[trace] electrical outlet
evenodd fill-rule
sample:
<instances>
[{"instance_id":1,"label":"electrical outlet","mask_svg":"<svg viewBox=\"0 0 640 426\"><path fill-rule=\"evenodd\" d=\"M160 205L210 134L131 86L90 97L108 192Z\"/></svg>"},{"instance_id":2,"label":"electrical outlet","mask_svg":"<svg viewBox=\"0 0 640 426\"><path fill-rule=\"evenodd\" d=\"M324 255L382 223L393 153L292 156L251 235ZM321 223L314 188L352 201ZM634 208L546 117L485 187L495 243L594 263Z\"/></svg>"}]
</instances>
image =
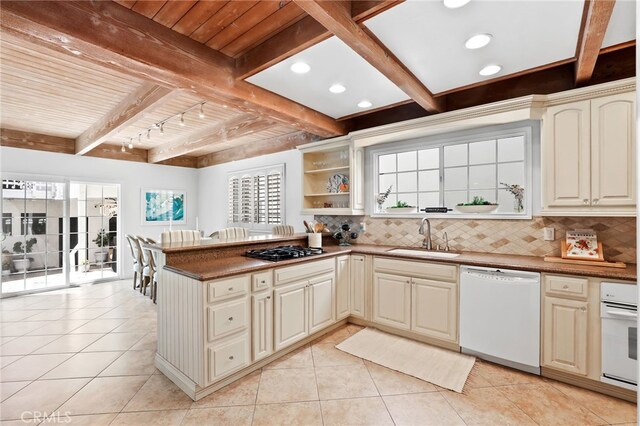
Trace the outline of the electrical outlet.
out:
<instances>
[{"instance_id":1,"label":"electrical outlet","mask_svg":"<svg viewBox=\"0 0 640 426\"><path fill-rule=\"evenodd\" d=\"M547 227L543 228L543 239L546 241L554 241L555 239L555 229L551 227Z\"/></svg>"}]
</instances>

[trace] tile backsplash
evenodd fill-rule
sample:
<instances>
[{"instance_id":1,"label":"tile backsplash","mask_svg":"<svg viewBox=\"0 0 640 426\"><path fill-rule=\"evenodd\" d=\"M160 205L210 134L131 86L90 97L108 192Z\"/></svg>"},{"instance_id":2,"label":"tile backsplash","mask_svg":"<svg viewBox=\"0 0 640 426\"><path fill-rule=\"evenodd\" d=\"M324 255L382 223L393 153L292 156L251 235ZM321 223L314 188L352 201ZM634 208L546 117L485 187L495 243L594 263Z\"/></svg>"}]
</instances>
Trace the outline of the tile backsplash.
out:
<instances>
[{"instance_id":1,"label":"tile backsplash","mask_svg":"<svg viewBox=\"0 0 640 426\"><path fill-rule=\"evenodd\" d=\"M468 251L540 256L560 256L560 240L564 238L567 230L578 229L593 229L597 232L598 240L603 243L605 260L636 263L636 219L625 217L534 217L530 220L483 220L461 219L431 219L433 244L444 245L443 233L447 232L450 248L457 251ZM316 220L327 224L333 232L344 222L353 223L353 229L357 229L362 221L366 226L366 231L359 236L355 243L419 247L424 239L418 232L421 219L395 218L374 218L367 216L316 216ZM551 227L555 229L555 241L543 241L543 227Z\"/></svg>"}]
</instances>

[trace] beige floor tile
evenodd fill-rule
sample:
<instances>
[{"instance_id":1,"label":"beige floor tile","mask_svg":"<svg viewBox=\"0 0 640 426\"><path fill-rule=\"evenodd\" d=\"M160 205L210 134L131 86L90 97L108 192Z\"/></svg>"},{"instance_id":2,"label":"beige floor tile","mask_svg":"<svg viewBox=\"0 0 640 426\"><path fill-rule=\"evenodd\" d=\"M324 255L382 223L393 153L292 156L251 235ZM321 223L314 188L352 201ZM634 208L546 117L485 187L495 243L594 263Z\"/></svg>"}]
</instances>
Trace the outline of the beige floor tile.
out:
<instances>
[{"instance_id":1,"label":"beige floor tile","mask_svg":"<svg viewBox=\"0 0 640 426\"><path fill-rule=\"evenodd\" d=\"M64 319L60 320L47 322L45 326L38 328L27 334L35 336L50 335L60 335L69 333L75 330L88 323L88 320L71 320Z\"/></svg>"},{"instance_id":2,"label":"beige floor tile","mask_svg":"<svg viewBox=\"0 0 640 426\"><path fill-rule=\"evenodd\" d=\"M157 323L156 316L151 316L153 317L149 317L147 321L142 321L137 318L127 319L129 320L124 320L125 322L113 330L114 333L141 333L145 334L151 332L156 332L157 328Z\"/></svg>"},{"instance_id":3,"label":"beige floor tile","mask_svg":"<svg viewBox=\"0 0 640 426\"><path fill-rule=\"evenodd\" d=\"M0 356L0 368L2 368L16 361L23 357L20 355L16 355L18 356Z\"/></svg>"},{"instance_id":4,"label":"beige floor tile","mask_svg":"<svg viewBox=\"0 0 640 426\"><path fill-rule=\"evenodd\" d=\"M365 328L365 327L360 326L355 324L348 324L346 327L350 334L355 334Z\"/></svg>"},{"instance_id":5,"label":"beige floor tile","mask_svg":"<svg viewBox=\"0 0 640 426\"><path fill-rule=\"evenodd\" d=\"M261 376L261 372L257 371L247 376L232 383L200 400L193 403L192 408L198 408L224 406L251 405L255 404Z\"/></svg>"},{"instance_id":6,"label":"beige floor tile","mask_svg":"<svg viewBox=\"0 0 640 426\"><path fill-rule=\"evenodd\" d=\"M490 387L484 387L486 388L466 389L463 394L450 391L440 392L462 418L467 425L484 425L488 426L499 425L535 425L531 418L527 415L501 393L498 389Z\"/></svg>"},{"instance_id":7,"label":"beige floor tile","mask_svg":"<svg viewBox=\"0 0 640 426\"><path fill-rule=\"evenodd\" d=\"M108 414L96 414L92 415L68 416L69 422L64 424L70 424L74 426L108 426L113 420L116 416L115 412ZM62 421L58 421L57 423L64 423L64 418Z\"/></svg>"},{"instance_id":8,"label":"beige floor tile","mask_svg":"<svg viewBox=\"0 0 640 426\"><path fill-rule=\"evenodd\" d=\"M84 349L83 352L112 351L128 351L130 348L144 337L144 333L109 333Z\"/></svg>"},{"instance_id":9,"label":"beige floor tile","mask_svg":"<svg viewBox=\"0 0 640 426\"><path fill-rule=\"evenodd\" d=\"M386 408L384 403L380 397L372 398L347 399L324 401L320 401L324 424L325 426L340 425L361 425L374 426L393 425L393 422Z\"/></svg>"},{"instance_id":10,"label":"beige floor tile","mask_svg":"<svg viewBox=\"0 0 640 426\"><path fill-rule=\"evenodd\" d=\"M35 321L33 322L18 322L2 323L0 326L0 336L22 336L28 333L43 327L49 323L46 321ZM53 333L56 334L61 334L59 333Z\"/></svg>"},{"instance_id":11,"label":"beige floor tile","mask_svg":"<svg viewBox=\"0 0 640 426\"><path fill-rule=\"evenodd\" d=\"M74 334L83 333L108 333L112 331L128 320L122 319L95 319L88 322L82 326L70 332Z\"/></svg>"},{"instance_id":12,"label":"beige floor tile","mask_svg":"<svg viewBox=\"0 0 640 426\"><path fill-rule=\"evenodd\" d=\"M137 411L144 411L168 409L189 409L194 402L187 395L164 375L152 375L144 385L129 402L123 410L124 412Z\"/></svg>"},{"instance_id":13,"label":"beige floor tile","mask_svg":"<svg viewBox=\"0 0 640 426\"><path fill-rule=\"evenodd\" d=\"M366 360L364 362L381 396L382 395L390 395L412 393L420 393L437 391L436 387L432 384L423 380L401 373Z\"/></svg>"},{"instance_id":14,"label":"beige floor tile","mask_svg":"<svg viewBox=\"0 0 640 426\"><path fill-rule=\"evenodd\" d=\"M468 377L463 390L470 389L480 388L487 387L492 387L491 383L480 374L476 365L478 365L477 360L476 363L472 369Z\"/></svg>"},{"instance_id":15,"label":"beige floor tile","mask_svg":"<svg viewBox=\"0 0 640 426\"><path fill-rule=\"evenodd\" d=\"M261 404L270 403L307 401L318 400L318 395L314 371L311 367L306 369L285 369L263 370L257 396L257 403Z\"/></svg>"},{"instance_id":16,"label":"beige floor tile","mask_svg":"<svg viewBox=\"0 0 640 426\"><path fill-rule=\"evenodd\" d=\"M363 361L359 358L335 348L335 343L320 343L312 346L312 351L314 364L316 367L350 365L363 365Z\"/></svg>"},{"instance_id":17,"label":"beige floor tile","mask_svg":"<svg viewBox=\"0 0 640 426\"><path fill-rule=\"evenodd\" d=\"M72 354L45 354L41 355L27 355L3 368L0 371L0 381L16 381L35 380L62 363L72 356Z\"/></svg>"},{"instance_id":18,"label":"beige floor tile","mask_svg":"<svg viewBox=\"0 0 640 426\"><path fill-rule=\"evenodd\" d=\"M598 425L606 423L606 422L585 408L579 405L572 399L550 385L543 383L538 384L525 384L500 387L499 389L507 398L513 402L539 425L560 425L564 426L577 425Z\"/></svg>"},{"instance_id":19,"label":"beige floor tile","mask_svg":"<svg viewBox=\"0 0 640 426\"><path fill-rule=\"evenodd\" d=\"M84 386L85 386L90 379L66 379L62 380L56 380L36 381L25 387L6 400L0 403L0 417L2 420L13 419L20 419L23 415L27 418L34 418L35 413L51 413Z\"/></svg>"},{"instance_id":20,"label":"beige floor tile","mask_svg":"<svg viewBox=\"0 0 640 426\"><path fill-rule=\"evenodd\" d=\"M61 319L65 317L76 310L72 310L74 309L69 310L65 309L50 309L46 310L42 310L40 313L33 315L29 315L24 321L52 321Z\"/></svg>"},{"instance_id":21,"label":"beige floor tile","mask_svg":"<svg viewBox=\"0 0 640 426\"><path fill-rule=\"evenodd\" d=\"M378 396L379 395L375 385L366 367L363 364L359 365L355 365L328 367L315 367L319 397L321 400Z\"/></svg>"},{"instance_id":22,"label":"beige floor tile","mask_svg":"<svg viewBox=\"0 0 640 426\"><path fill-rule=\"evenodd\" d=\"M323 343L331 343L338 344L345 340L351 336L346 326L330 332L322 336L312 343L314 344Z\"/></svg>"},{"instance_id":23,"label":"beige floor tile","mask_svg":"<svg viewBox=\"0 0 640 426\"><path fill-rule=\"evenodd\" d=\"M48 344L40 348L33 352L35 354L62 353L72 353L79 352L83 349L103 336L103 334L68 334L60 337Z\"/></svg>"},{"instance_id":24,"label":"beige floor tile","mask_svg":"<svg viewBox=\"0 0 640 426\"><path fill-rule=\"evenodd\" d=\"M17 382L4 382L0 383L0 401L4 401L11 396L31 383L31 381L21 381Z\"/></svg>"},{"instance_id":25,"label":"beige floor tile","mask_svg":"<svg viewBox=\"0 0 640 426\"><path fill-rule=\"evenodd\" d=\"M110 311L113 308L97 307L94 308L89 307L85 308L79 309L67 314L66 317L68 319L82 319L91 320L97 318Z\"/></svg>"},{"instance_id":26,"label":"beige floor tile","mask_svg":"<svg viewBox=\"0 0 640 426\"><path fill-rule=\"evenodd\" d=\"M185 416L181 426L199 426L203 425L228 426L236 426L251 425L254 406L238 406L236 407L226 407L195 409L191 409Z\"/></svg>"},{"instance_id":27,"label":"beige floor tile","mask_svg":"<svg viewBox=\"0 0 640 426\"><path fill-rule=\"evenodd\" d=\"M298 368L313 368L313 360L310 345L306 345L281 357L265 366L264 369Z\"/></svg>"},{"instance_id":28,"label":"beige floor tile","mask_svg":"<svg viewBox=\"0 0 640 426\"><path fill-rule=\"evenodd\" d=\"M0 336L0 345L2 345L9 342L9 341L13 340L17 338L17 336Z\"/></svg>"},{"instance_id":29,"label":"beige floor tile","mask_svg":"<svg viewBox=\"0 0 640 426\"><path fill-rule=\"evenodd\" d=\"M149 376L128 376L126 377L100 377L92 380L60 408L61 411L68 411L72 415L109 413L116 413L121 411L127 403L143 385Z\"/></svg>"},{"instance_id":30,"label":"beige floor tile","mask_svg":"<svg viewBox=\"0 0 640 426\"><path fill-rule=\"evenodd\" d=\"M41 313L46 313L46 310L28 310L23 309L19 310L4 310L0 311L0 323L11 322L17 322L22 321L40 314Z\"/></svg>"},{"instance_id":31,"label":"beige floor tile","mask_svg":"<svg viewBox=\"0 0 640 426\"><path fill-rule=\"evenodd\" d=\"M578 403L606 421L613 424L622 423L637 423L637 405L633 403L566 384L553 381L551 385Z\"/></svg>"},{"instance_id":32,"label":"beige floor tile","mask_svg":"<svg viewBox=\"0 0 640 426\"><path fill-rule=\"evenodd\" d=\"M115 376L138 375L152 375L156 371L155 364L155 351L127 351L98 375L103 376Z\"/></svg>"},{"instance_id":33,"label":"beige floor tile","mask_svg":"<svg viewBox=\"0 0 640 426\"><path fill-rule=\"evenodd\" d=\"M149 333L143 337L143 338L130 348L130 350L152 350L155 352L157 349L157 337L156 333Z\"/></svg>"},{"instance_id":34,"label":"beige floor tile","mask_svg":"<svg viewBox=\"0 0 640 426\"><path fill-rule=\"evenodd\" d=\"M22 336L2 345L0 348L0 352L3 356L14 355L27 355L35 351L45 345L61 337L58 335L52 335L48 336Z\"/></svg>"},{"instance_id":35,"label":"beige floor tile","mask_svg":"<svg viewBox=\"0 0 640 426\"><path fill-rule=\"evenodd\" d=\"M429 393L403 395L385 396L383 399L396 425L421 425L426 426L431 425L435 426L454 425L466 425L462 419L439 392L431 392Z\"/></svg>"},{"instance_id":36,"label":"beige floor tile","mask_svg":"<svg viewBox=\"0 0 640 426\"><path fill-rule=\"evenodd\" d=\"M322 426L323 424L320 403L316 401L311 402L302 402L260 405L256 405L253 420L252 426L292 425L293 426L301 425L308 426Z\"/></svg>"},{"instance_id":37,"label":"beige floor tile","mask_svg":"<svg viewBox=\"0 0 640 426\"><path fill-rule=\"evenodd\" d=\"M474 366L474 368L480 376L488 381L492 386L499 386L530 383L540 383L542 379L538 376L488 362L479 360L477 360Z\"/></svg>"},{"instance_id":38,"label":"beige floor tile","mask_svg":"<svg viewBox=\"0 0 640 426\"><path fill-rule=\"evenodd\" d=\"M77 353L67 360L40 378L43 379L79 378L83 377L90 378L96 377L99 373L121 356L124 352L94 352L92 353Z\"/></svg>"},{"instance_id":39,"label":"beige floor tile","mask_svg":"<svg viewBox=\"0 0 640 426\"><path fill-rule=\"evenodd\" d=\"M162 426L176 426L180 425L188 410L164 410L162 411L132 412L126 413L120 413L111 424L111 426L141 426L145 425Z\"/></svg>"}]
</instances>

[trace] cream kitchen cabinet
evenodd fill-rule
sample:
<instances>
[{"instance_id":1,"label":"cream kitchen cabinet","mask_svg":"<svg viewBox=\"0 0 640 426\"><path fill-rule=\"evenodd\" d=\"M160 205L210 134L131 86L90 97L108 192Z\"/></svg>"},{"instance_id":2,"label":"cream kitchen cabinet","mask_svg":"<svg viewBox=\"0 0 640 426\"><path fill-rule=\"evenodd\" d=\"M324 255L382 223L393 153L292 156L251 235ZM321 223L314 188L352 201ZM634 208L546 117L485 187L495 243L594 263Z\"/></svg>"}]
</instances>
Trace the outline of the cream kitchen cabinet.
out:
<instances>
[{"instance_id":1,"label":"cream kitchen cabinet","mask_svg":"<svg viewBox=\"0 0 640 426\"><path fill-rule=\"evenodd\" d=\"M373 296L374 300L373 313L373 321L377 323L401 329L409 330L411 327L411 277L375 272L374 277L374 281Z\"/></svg>"},{"instance_id":2,"label":"cream kitchen cabinet","mask_svg":"<svg viewBox=\"0 0 640 426\"><path fill-rule=\"evenodd\" d=\"M351 256L346 255L336 257L336 319L340 320L350 315L350 298L351 264L350 260Z\"/></svg>"},{"instance_id":3,"label":"cream kitchen cabinet","mask_svg":"<svg viewBox=\"0 0 640 426\"><path fill-rule=\"evenodd\" d=\"M574 214L579 215L634 215L636 202L635 195L635 91L594 99L552 106L547 109L543 121L542 144L542 188L543 214L552 215Z\"/></svg>"},{"instance_id":4,"label":"cream kitchen cabinet","mask_svg":"<svg viewBox=\"0 0 640 426\"><path fill-rule=\"evenodd\" d=\"M270 355L273 353L273 298L272 291L267 291L252 295L252 339L253 361L257 361Z\"/></svg>"},{"instance_id":5,"label":"cream kitchen cabinet","mask_svg":"<svg viewBox=\"0 0 640 426\"><path fill-rule=\"evenodd\" d=\"M458 291L456 283L429 280L417 278L412 278L411 330L424 335L454 342L457 340L458 296Z\"/></svg>"},{"instance_id":6,"label":"cream kitchen cabinet","mask_svg":"<svg viewBox=\"0 0 640 426\"><path fill-rule=\"evenodd\" d=\"M312 334L334 323L335 321L335 302L334 291L335 283L334 274L328 274L317 278L310 280L307 289L309 296L309 327L308 334Z\"/></svg>"},{"instance_id":7,"label":"cream kitchen cabinet","mask_svg":"<svg viewBox=\"0 0 640 426\"><path fill-rule=\"evenodd\" d=\"M587 358L588 338L587 334L588 316L588 302L551 297L545 297L544 301L543 350L543 365L581 375L587 375Z\"/></svg>"},{"instance_id":8,"label":"cream kitchen cabinet","mask_svg":"<svg viewBox=\"0 0 640 426\"><path fill-rule=\"evenodd\" d=\"M350 269L351 274L350 279L350 314L355 317L363 318L364 319L366 315L366 301L365 290L367 286L366 263L366 257L363 255L351 255L350 259L351 265Z\"/></svg>"}]
</instances>

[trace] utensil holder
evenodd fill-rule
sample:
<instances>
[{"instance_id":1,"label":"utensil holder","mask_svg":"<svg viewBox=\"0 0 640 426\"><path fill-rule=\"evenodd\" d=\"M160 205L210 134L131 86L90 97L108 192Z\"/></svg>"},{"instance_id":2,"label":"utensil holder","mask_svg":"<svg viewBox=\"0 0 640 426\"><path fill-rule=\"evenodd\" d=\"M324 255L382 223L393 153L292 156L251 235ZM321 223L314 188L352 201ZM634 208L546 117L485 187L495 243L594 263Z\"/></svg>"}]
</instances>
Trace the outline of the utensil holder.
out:
<instances>
[{"instance_id":1,"label":"utensil holder","mask_svg":"<svg viewBox=\"0 0 640 426\"><path fill-rule=\"evenodd\" d=\"M311 248L322 248L322 233L309 233L308 236L308 246Z\"/></svg>"}]
</instances>

